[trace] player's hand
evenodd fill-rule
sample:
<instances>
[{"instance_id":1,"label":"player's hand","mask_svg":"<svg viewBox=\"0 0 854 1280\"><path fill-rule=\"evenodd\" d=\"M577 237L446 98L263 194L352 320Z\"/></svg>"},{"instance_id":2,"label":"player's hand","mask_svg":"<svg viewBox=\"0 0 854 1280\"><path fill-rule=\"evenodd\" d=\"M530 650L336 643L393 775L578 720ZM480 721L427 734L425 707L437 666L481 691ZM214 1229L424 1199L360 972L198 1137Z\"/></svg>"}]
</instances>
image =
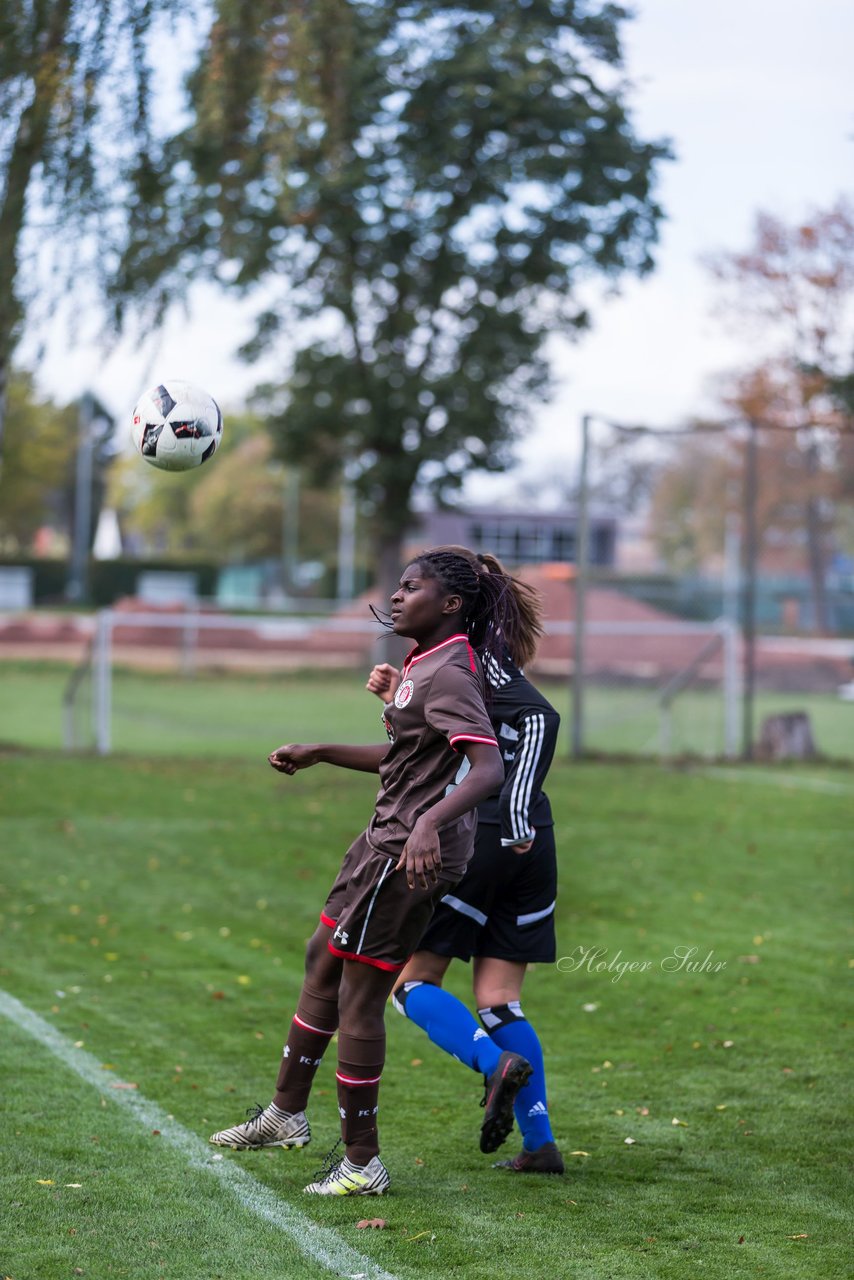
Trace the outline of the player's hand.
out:
<instances>
[{"instance_id":1,"label":"player's hand","mask_svg":"<svg viewBox=\"0 0 854 1280\"><path fill-rule=\"evenodd\" d=\"M438 884L438 875L442 865L438 833L437 829L429 820L422 817L415 823L397 864L395 870L405 869L408 887L412 890L417 884L426 889Z\"/></svg>"},{"instance_id":2,"label":"player's hand","mask_svg":"<svg viewBox=\"0 0 854 1280\"><path fill-rule=\"evenodd\" d=\"M288 744L279 747L268 755L268 760L272 767L278 771L291 775L302 769L310 767L317 763L317 747L312 745Z\"/></svg>"},{"instance_id":3,"label":"player's hand","mask_svg":"<svg viewBox=\"0 0 854 1280\"><path fill-rule=\"evenodd\" d=\"M374 666L367 680L366 688L386 702L392 701L401 681L401 674L395 667L388 663L381 663Z\"/></svg>"},{"instance_id":4,"label":"player's hand","mask_svg":"<svg viewBox=\"0 0 854 1280\"><path fill-rule=\"evenodd\" d=\"M533 846L534 840L529 840L521 843L510 846L513 852L520 855L528 853Z\"/></svg>"}]
</instances>

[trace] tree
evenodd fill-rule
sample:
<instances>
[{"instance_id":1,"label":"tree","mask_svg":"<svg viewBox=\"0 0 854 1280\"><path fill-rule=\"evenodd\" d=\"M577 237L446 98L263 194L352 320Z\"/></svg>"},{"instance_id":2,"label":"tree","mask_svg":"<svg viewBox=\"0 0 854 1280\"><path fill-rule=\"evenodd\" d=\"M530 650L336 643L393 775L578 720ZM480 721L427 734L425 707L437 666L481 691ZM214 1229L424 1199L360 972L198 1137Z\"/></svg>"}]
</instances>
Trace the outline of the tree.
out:
<instances>
[{"instance_id":1,"label":"tree","mask_svg":"<svg viewBox=\"0 0 854 1280\"><path fill-rule=\"evenodd\" d=\"M277 343L295 348L289 378L265 389L279 453L328 483L346 467L376 519L382 582L395 579L413 491L427 485L441 501L453 496L470 469L502 470L535 401L549 391L545 338L582 331L590 320L577 295L583 279L649 271L660 210L653 197L654 177L668 147L638 138L628 113L618 34L626 12L610 4L577 6L566 0L303 0L285 8L272 0L218 0L207 46L190 80L191 126L149 157L139 176L137 221L116 289L117 300L167 299L185 275L204 274L271 297L245 354L256 355Z\"/></svg>"},{"instance_id":2,"label":"tree","mask_svg":"<svg viewBox=\"0 0 854 1280\"><path fill-rule=\"evenodd\" d=\"M247 411L227 414L227 425L215 464L177 475L164 473L142 462L135 454L119 461L111 476L110 501L119 514L123 536L135 553L154 552L170 556L195 555L222 564L237 562L283 561L287 553L333 567L337 545L338 523L338 494L294 485L282 465L272 458L272 440L260 418ZM299 547L286 547L290 520L286 505L297 501L296 525Z\"/></svg>"},{"instance_id":3,"label":"tree","mask_svg":"<svg viewBox=\"0 0 854 1280\"><path fill-rule=\"evenodd\" d=\"M17 554L29 552L38 529L54 520L68 533L68 514L65 494L73 474L77 421L77 407L63 408L37 396L31 375L19 371L9 381L7 401L7 462L0 476L0 546L6 553Z\"/></svg>"},{"instance_id":4,"label":"tree","mask_svg":"<svg viewBox=\"0 0 854 1280\"><path fill-rule=\"evenodd\" d=\"M839 496L840 463L851 453L844 446L843 432L850 426L850 416L839 411L839 393L844 389L854 347L854 208L842 198L830 209L816 212L807 220L791 225L764 212L757 215L753 245L744 253L721 253L709 259L711 269L725 288L723 307L729 318L748 322L780 359L776 377L779 384L782 365L786 365L784 409L779 395L763 382L762 370L746 378L742 390L748 400L755 399L758 413L769 407L777 429L785 425L791 433L789 444L800 464L801 488L816 628L827 630L826 576L828 519Z\"/></svg>"},{"instance_id":5,"label":"tree","mask_svg":"<svg viewBox=\"0 0 854 1280\"><path fill-rule=\"evenodd\" d=\"M21 279L22 255L26 243L37 258L46 242L70 246L72 271L88 232L97 234L96 249L88 266L93 275L110 270L124 193L123 171L149 147L147 37L156 10L174 8L167 0L114 0L94 5L86 0L5 0L0 11L0 459L10 363L26 309ZM44 288L45 262L39 262L39 287Z\"/></svg>"},{"instance_id":6,"label":"tree","mask_svg":"<svg viewBox=\"0 0 854 1280\"><path fill-rule=\"evenodd\" d=\"M649 529L656 548L666 566L675 573L699 573L711 558L719 556L724 543L725 520L730 498L731 458L724 439L718 434L698 434L694 436L687 435L671 445L669 456L662 464L653 483L649 512Z\"/></svg>"}]
</instances>

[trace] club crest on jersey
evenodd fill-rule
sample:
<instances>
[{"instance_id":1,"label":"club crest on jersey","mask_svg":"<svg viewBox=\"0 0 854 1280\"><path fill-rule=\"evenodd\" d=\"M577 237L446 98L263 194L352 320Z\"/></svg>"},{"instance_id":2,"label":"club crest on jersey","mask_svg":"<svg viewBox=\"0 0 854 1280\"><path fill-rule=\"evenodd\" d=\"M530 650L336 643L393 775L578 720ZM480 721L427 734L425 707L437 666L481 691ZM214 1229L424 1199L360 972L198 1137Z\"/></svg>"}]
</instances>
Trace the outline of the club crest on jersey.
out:
<instances>
[{"instance_id":1,"label":"club crest on jersey","mask_svg":"<svg viewBox=\"0 0 854 1280\"><path fill-rule=\"evenodd\" d=\"M406 679L401 684L395 694L394 699L395 706L401 709L408 705L414 693L414 683L412 679Z\"/></svg>"}]
</instances>

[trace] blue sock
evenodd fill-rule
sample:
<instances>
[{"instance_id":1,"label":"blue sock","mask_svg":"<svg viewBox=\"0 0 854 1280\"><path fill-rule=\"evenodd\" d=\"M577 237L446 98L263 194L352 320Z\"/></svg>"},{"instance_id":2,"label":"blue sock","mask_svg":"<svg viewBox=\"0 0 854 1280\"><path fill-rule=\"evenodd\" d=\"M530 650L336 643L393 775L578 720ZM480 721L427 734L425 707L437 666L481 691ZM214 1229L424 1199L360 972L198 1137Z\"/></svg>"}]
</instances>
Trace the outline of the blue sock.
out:
<instances>
[{"instance_id":1,"label":"blue sock","mask_svg":"<svg viewBox=\"0 0 854 1280\"><path fill-rule=\"evenodd\" d=\"M535 1030L523 1016L516 1015L512 1021L506 1022L490 1030L490 1039L502 1050L508 1050L523 1056L531 1063L533 1070L528 1082L518 1093L514 1106L514 1114L523 1137L523 1147L530 1151L554 1140L547 1105L545 1070L541 1044ZM485 1009L480 1011L482 1016L491 1012Z\"/></svg>"},{"instance_id":2,"label":"blue sock","mask_svg":"<svg viewBox=\"0 0 854 1280\"><path fill-rule=\"evenodd\" d=\"M435 1045L479 1073L490 1075L497 1065L501 1051L468 1010L456 997L439 987L429 983L420 982L412 985L408 983L394 998L395 1007L424 1030Z\"/></svg>"}]
</instances>

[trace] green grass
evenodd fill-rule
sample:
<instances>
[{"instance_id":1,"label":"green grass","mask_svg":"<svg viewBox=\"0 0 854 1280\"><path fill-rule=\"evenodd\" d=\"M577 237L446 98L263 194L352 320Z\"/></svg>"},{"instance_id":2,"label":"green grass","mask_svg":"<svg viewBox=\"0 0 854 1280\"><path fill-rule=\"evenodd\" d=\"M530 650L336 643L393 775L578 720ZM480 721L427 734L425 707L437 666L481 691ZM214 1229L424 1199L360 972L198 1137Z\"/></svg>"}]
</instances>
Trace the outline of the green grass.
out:
<instances>
[{"instance_id":1,"label":"green grass","mask_svg":"<svg viewBox=\"0 0 854 1280\"><path fill-rule=\"evenodd\" d=\"M331 735L342 741L364 741L380 732L377 702L365 693L361 673L312 671L279 675L183 675L141 673L119 669L114 673L112 731L115 750L155 754L201 751L225 757L256 754L260 744L278 745L282 740L308 740ZM0 742L31 747L56 747L62 743L62 700L70 669L57 664L0 663ZM646 689L590 686L586 699L586 747L591 751L658 755L660 748L659 714L654 694ZM763 717L780 711L805 710L810 714L818 750L829 759L854 759L854 706L831 695L762 693L757 696L755 714L757 733ZM671 753L716 756L723 752L723 708L720 694L690 689L678 698L673 707ZM569 733L570 692L566 681L541 681L541 687L564 716L564 735ZM82 690L77 720L83 734L90 734L90 687Z\"/></svg>"},{"instance_id":2,"label":"green grass","mask_svg":"<svg viewBox=\"0 0 854 1280\"><path fill-rule=\"evenodd\" d=\"M380 1201L313 1202L300 1193L338 1133L332 1060L320 1072L311 1110L315 1140L305 1152L226 1154L291 1205L397 1276L590 1280L763 1277L791 1280L847 1277L852 1210L847 1185L845 994L852 940L850 886L846 877L854 803L854 773L844 769L746 772L751 786L697 772L559 763L551 776L561 859L558 966L541 966L527 981L524 1006L545 1042L555 1131L570 1165L565 1179L519 1179L494 1171L478 1150L480 1081L430 1045L418 1029L392 1013L379 1120L394 1193ZM95 1090L5 1018L0 1043L5 1109L0 1175L0 1270L17 1280L68 1276L248 1280L325 1275L283 1234L238 1206L219 1185L115 1103L114 1081L128 1081L191 1132L204 1136L268 1098L301 976L303 947L345 846L370 813L376 780L322 768L286 780L265 767L268 734L252 759L114 757L106 759L8 752L0 760L3 845L1 985L103 1064L104 1087ZM696 947L695 960L725 967L693 973L661 964L679 947ZM452 968L452 990L465 997L469 973ZM358 1219L386 1218L385 1231L357 1231ZM319 687L304 691L317 710Z\"/></svg>"}]
</instances>

